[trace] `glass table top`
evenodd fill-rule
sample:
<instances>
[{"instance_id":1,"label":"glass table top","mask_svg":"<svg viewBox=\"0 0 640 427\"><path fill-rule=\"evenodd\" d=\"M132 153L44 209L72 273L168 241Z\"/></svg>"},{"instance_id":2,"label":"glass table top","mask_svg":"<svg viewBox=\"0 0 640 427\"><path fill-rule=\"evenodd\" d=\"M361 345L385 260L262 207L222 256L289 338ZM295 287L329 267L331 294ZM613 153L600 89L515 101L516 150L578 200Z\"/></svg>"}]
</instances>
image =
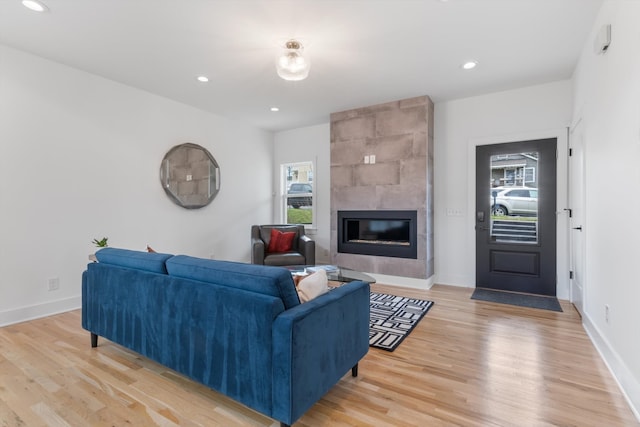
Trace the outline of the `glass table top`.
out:
<instances>
[{"instance_id":1,"label":"glass table top","mask_svg":"<svg viewBox=\"0 0 640 427\"><path fill-rule=\"evenodd\" d=\"M294 274L310 274L321 269L326 271L328 280L333 281L345 282L356 281L361 281L369 283L375 283L377 280L368 274L347 268L333 265L299 265L297 266L284 266Z\"/></svg>"}]
</instances>

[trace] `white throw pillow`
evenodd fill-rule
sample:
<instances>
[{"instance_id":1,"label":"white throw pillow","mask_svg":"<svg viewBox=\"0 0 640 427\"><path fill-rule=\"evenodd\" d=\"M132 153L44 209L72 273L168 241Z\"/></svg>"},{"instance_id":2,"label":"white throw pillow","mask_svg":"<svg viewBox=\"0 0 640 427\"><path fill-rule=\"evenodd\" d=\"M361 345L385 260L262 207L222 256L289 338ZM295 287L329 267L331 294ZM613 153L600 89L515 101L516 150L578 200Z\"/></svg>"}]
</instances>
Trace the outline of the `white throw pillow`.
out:
<instances>
[{"instance_id":1,"label":"white throw pillow","mask_svg":"<svg viewBox=\"0 0 640 427\"><path fill-rule=\"evenodd\" d=\"M300 299L302 303L309 301L329 291L327 276L325 270L320 270L302 279L299 283L297 289Z\"/></svg>"}]
</instances>

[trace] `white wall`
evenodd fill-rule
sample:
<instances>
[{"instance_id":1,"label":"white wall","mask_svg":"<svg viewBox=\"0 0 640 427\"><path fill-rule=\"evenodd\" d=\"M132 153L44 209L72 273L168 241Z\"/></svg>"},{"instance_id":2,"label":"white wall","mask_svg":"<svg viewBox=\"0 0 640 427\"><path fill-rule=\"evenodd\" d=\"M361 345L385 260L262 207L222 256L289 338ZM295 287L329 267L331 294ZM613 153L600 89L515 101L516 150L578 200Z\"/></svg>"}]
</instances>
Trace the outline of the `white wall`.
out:
<instances>
[{"instance_id":1,"label":"white wall","mask_svg":"<svg viewBox=\"0 0 640 427\"><path fill-rule=\"evenodd\" d=\"M271 133L232 121L71 68L0 45L0 325L78 307L82 272L93 249L90 240L107 236L111 246L143 250L147 243L159 251L249 262L250 224L270 221L272 216L271 179L272 175L273 137ZM161 160L168 149L183 142L199 143L213 154L221 168L221 191L211 205L198 210L186 210L173 204L162 190L158 177ZM60 278L60 290L49 292L47 286L48 278Z\"/></svg>"},{"instance_id":2,"label":"white wall","mask_svg":"<svg viewBox=\"0 0 640 427\"><path fill-rule=\"evenodd\" d=\"M570 125L572 98L571 81L562 81L435 104L434 145L435 267L436 283L470 287L475 287L475 241L476 233L474 228L475 194L475 146L483 144L542 138L558 135L566 143L566 127ZM558 161L559 199L566 198L566 158L561 151ZM559 228L559 265L567 263L566 226ZM566 278L559 278L558 296L563 299L568 297ZM446 216L448 209L462 211L462 216ZM559 138L559 151L563 147Z\"/></svg>"},{"instance_id":3,"label":"white wall","mask_svg":"<svg viewBox=\"0 0 640 427\"><path fill-rule=\"evenodd\" d=\"M278 197L279 179L279 172L281 164L308 161L313 161L315 165L314 175L315 189L316 193L314 202L316 219L316 229L305 228L316 242L316 259L317 263L329 263L330 233L330 125L327 123L319 125L295 129L276 133L274 139L274 170L275 170L273 186L275 190L274 197ZM273 222L280 223L282 216L282 204L278 200L274 205L274 211Z\"/></svg>"},{"instance_id":4,"label":"white wall","mask_svg":"<svg viewBox=\"0 0 640 427\"><path fill-rule=\"evenodd\" d=\"M593 28L591 37L587 40L574 76L575 94L573 122L582 119L584 126L586 189L586 218L583 227L586 246L586 271L583 321L593 340L622 386L640 419L640 339L636 328L640 325L640 281L638 271L640 229L635 222L640 215L640 165L640 26L640 2L628 0L605 1ZM612 24L612 43L606 54L596 55L593 48L595 33L605 24ZM610 306L609 322L605 320L604 305Z\"/></svg>"}]
</instances>

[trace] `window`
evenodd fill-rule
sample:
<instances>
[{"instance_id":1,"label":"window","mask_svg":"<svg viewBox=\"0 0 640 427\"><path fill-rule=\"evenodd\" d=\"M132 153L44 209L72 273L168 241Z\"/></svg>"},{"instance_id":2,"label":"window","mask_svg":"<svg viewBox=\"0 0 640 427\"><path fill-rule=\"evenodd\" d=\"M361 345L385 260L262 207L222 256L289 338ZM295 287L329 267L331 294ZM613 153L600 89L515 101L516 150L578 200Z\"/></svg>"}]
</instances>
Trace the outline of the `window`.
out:
<instances>
[{"instance_id":1,"label":"window","mask_svg":"<svg viewBox=\"0 0 640 427\"><path fill-rule=\"evenodd\" d=\"M314 215L315 209L313 201L314 197L314 185L313 162L309 161L305 162L284 164L281 166L282 174L282 201L283 223L290 224L304 224L314 228Z\"/></svg>"},{"instance_id":2,"label":"window","mask_svg":"<svg viewBox=\"0 0 640 427\"><path fill-rule=\"evenodd\" d=\"M505 169L504 172L504 184L508 186L510 186L515 185L516 174L516 170L514 169Z\"/></svg>"},{"instance_id":3,"label":"window","mask_svg":"<svg viewBox=\"0 0 640 427\"><path fill-rule=\"evenodd\" d=\"M526 167L525 170L525 182L529 183L530 182L536 182L535 171L535 167Z\"/></svg>"}]
</instances>

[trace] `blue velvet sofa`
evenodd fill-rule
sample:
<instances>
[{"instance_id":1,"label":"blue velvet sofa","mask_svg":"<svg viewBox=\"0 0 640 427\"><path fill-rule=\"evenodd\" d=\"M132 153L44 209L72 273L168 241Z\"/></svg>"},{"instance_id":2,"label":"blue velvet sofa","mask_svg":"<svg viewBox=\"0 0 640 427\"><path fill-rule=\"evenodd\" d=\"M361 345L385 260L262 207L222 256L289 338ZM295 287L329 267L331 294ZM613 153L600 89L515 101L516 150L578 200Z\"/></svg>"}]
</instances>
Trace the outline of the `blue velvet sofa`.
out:
<instances>
[{"instance_id":1,"label":"blue velvet sofa","mask_svg":"<svg viewBox=\"0 0 640 427\"><path fill-rule=\"evenodd\" d=\"M203 259L185 256L105 248L96 253L97 262L88 265L82 276L82 326L91 333L91 346L96 347L101 336L171 368L285 425L291 425L300 417L351 369L353 377L357 375L357 363L368 352L369 326L369 284L354 281L301 305L289 271L283 268Z\"/></svg>"}]
</instances>

